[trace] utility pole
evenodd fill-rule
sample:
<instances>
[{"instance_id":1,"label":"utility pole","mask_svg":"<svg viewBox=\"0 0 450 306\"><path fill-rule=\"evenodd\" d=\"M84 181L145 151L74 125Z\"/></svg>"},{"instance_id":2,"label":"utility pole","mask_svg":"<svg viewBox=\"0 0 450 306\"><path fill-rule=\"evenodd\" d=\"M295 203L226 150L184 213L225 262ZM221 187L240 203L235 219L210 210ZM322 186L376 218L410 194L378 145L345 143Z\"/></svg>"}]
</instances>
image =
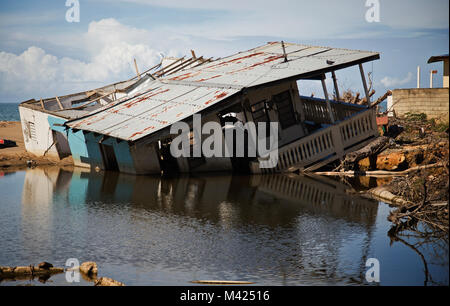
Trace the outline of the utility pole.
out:
<instances>
[{"instance_id":1,"label":"utility pole","mask_svg":"<svg viewBox=\"0 0 450 306\"><path fill-rule=\"evenodd\" d=\"M420 88L420 66L417 66L417 88Z\"/></svg>"}]
</instances>

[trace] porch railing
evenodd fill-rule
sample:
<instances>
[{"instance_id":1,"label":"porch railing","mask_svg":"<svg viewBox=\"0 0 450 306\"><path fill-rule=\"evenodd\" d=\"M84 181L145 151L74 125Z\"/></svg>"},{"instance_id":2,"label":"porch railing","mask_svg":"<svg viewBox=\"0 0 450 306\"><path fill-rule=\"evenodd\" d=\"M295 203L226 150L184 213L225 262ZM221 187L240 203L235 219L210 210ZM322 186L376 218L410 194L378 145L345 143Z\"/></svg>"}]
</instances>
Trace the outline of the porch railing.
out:
<instances>
[{"instance_id":1,"label":"porch railing","mask_svg":"<svg viewBox=\"0 0 450 306\"><path fill-rule=\"evenodd\" d=\"M292 143L278 149L278 161L275 167L269 168L260 168L259 162L253 162L251 168L253 173L288 172L304 169L314 169L342 157L347 153L353 150L357 150L367 144L370 140L378 135L378 131L376 121L375 110L371 109L365 109L336 124L323 128L311 134ZM275 165L275 160L270 160L265 162Z\"/></svg>"},{"instance_id":2,"label":"porch railing","mask_svg":"<svg viewBox=\"0 0 450 306\"><path fill-rule=\"evenodd\" d=\"M305 120L323 124L331 124L329 113L326 105L326 101L322 99L300 96L301 99L305 116ZM330 101L331 108L334 116L335 120L341 121L365 109L365 107L360 105L353 104L334 101Z\"/></svg>"}]
</instances>

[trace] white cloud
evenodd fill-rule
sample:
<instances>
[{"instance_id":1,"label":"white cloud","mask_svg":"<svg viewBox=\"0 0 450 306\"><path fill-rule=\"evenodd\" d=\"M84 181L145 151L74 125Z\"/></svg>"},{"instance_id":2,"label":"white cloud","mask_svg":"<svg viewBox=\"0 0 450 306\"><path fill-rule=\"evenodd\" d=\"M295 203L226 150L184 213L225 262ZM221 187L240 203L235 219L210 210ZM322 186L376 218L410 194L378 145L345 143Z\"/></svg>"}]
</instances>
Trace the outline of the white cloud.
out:
<instances>
[{"instance_id":1,"label":"white cloud","mask_svg":"<svg viewBox=\"0 0 450 306\"><path fill-rule=\"evenodd\" d=\"M134 60L135 57L141 71L154 65L160 61L160 52L170 56L179 54L175 49L158 49L150 47L146 42L150 42L147 31L125 26L113 19L105 19L90 24L87 32L77 39L85 48L85 52L89 54L89 60L85 61L69 57L57 57L36 46L30 47L19 55L0 51L0 91L3 96L19 96L23 99L35 98L66 94L102 86L110 83L127 79L135 75ZM143 43L141 37L148 37Z\"/></svg>"},{"instance_id":2,"label":"white cloud","mask_svg":"<svg viewBox=\"0 0 450 306\"><path fill-rule=\"evenodd\" d=\"M392 88L402 86L407 84L413 80L413 74L412 72L408 72L407 76L405 78L401 79L402 78L391 77L387 76L382 79L381 80L380 82L387 88Z\"/></svg>"}]
</instances>

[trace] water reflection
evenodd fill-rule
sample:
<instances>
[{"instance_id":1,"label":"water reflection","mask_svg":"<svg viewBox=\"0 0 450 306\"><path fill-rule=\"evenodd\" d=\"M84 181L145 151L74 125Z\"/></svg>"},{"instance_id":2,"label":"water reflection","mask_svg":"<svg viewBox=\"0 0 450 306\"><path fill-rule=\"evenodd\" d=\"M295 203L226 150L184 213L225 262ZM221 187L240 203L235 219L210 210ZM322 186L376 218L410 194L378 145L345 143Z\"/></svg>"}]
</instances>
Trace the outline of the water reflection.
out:
<instances>
[{"instance_id":1,"label":"water reflection","mask_svg":"<svg viewBox=\"0 0 450 306\"><path fill-rule=\"evenodd\" d=\"M347 186L324 178L292 175L240 176L209 175L168 178L128 175L120 173L92 173L79 170L69 171L57 168L35 168L26 171L22 195L22 237L25 248L30 253L62 260L72 257L79 257L111 265L130 265L142 272L173 271L183 280L182 284L197 277L246 280L254 281L258 284L364 284L365 262L368 257L379 203L346 194ZM136 282L136 271L127 272L117 278L132 284Z\"/></svg>"},{"instance_id":2,"label":"water reflection","mask_svg":"<svg viewBox=\"0 0 450 306\"><path fill-rule=\"evenodd\" d=\"M189 216L226 225L237 223L245 224L250 223L263 224L274 227L279 226L293 226L300 214L309 214L323 217L327 216L348 221L367 228L375 223L377 208L376 202L347 194L348 187L335 181L316 176L283 175L239 176L204 175L200 177L187 176L172 178L166 178L147 176L135 176L112 172L105 173L85 172L78 170L71 172L58 168L37 168L26 171L22 200L25 213L31 215L48 210L54 201L59 202L63 200L72 205L98 205L123 203L137 209L150 210ZM47 224L51 216L46 215Z\"/></svg>"}]
</instances>

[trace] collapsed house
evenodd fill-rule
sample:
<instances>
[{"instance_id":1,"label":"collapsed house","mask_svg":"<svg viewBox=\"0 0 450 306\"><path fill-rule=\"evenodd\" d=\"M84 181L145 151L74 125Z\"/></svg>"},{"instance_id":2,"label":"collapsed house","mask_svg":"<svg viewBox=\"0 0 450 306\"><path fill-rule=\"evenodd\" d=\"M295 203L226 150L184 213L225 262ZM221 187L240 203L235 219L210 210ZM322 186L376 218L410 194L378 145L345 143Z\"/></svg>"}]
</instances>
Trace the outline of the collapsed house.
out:
<instances>
[{"instance_id":1,"label":"collapsed house","mask_svg":"<svg viewBox=\"0 0 450 306\"><path fill-rule=\"evenodd\" d=\"M83 92L63 96L37 100L33 99L23 102L19 106L19 110L24 140L25 147L27 151L38 156L49 156L61 159L72 154L65 131L62 127L66 121L82 117L114 101L117 102L129 95L127 94L148 78L148 73L159 77L172 74L182 70L206 63L212 60L201 57L197 57L192 50L192 58L183 58L164 57L161 62L139 74L136 64L136 69L137 75L130 79Z\"/></svg>"},{"instance_id":2,"label":"collapsed house","mask_svg":"<svg viewBox=\"0 0 450 306\"><path fill-rule=\"evenodd\" d=\"M379 53L363 51L311 46L279 42L272 42L262 46L205 64L193 65L189 68L167 75L146 74L127 91L126 95L79 117L75 117L62 123L49 125L53 131L64 134L76 166L118 171L135 174L156 174L171 172L231 171L242 170L254 173L305 170L313 170L342 157L349 152L359 149L378 136L375 111L369 107L340 102L338 86L335 71L353 66L359 66L368 106L371 104L362 64L379 59ZM193 128L193 114L201 114L201 123L216 122L225 129L230 116L243 123L278 123L277 161L272 168L261 168L260 163L267 160L259 155L253 158L225 157L172 157L169 146L176 135L170 133L171 126L181 120ZM296 81L303 80L316 80L321 82L325 99L300 96ZM335 100L329 98L325 78L330 72L334 83ZM258 141L250 139L251 135L247 135L246 141Z\"/></svg>"}]
</instances>

